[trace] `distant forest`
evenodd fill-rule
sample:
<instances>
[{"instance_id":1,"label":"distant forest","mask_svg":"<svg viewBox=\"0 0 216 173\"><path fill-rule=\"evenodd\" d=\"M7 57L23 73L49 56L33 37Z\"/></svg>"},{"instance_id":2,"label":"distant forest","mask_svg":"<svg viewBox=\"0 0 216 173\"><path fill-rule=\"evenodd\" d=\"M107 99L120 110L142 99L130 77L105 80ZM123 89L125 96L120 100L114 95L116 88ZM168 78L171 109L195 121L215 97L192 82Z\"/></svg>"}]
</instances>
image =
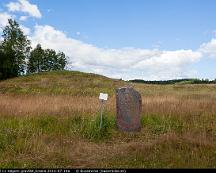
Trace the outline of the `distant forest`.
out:
<instances>
[{"instance_id":1,"label":"distant forest","mask_svg":"<svg viewBox=\"0 0 216 173\"><path fill-rule=\"evenodd\" d=\"M171 84L216 84L216 78L215 80L203 79L179 79L169 80L153 81L149 81L138 79L134 79L136 80L129 80L129 82L137 83L150 84L160 84L164 85Z\"/></svg>"}]
</instances>

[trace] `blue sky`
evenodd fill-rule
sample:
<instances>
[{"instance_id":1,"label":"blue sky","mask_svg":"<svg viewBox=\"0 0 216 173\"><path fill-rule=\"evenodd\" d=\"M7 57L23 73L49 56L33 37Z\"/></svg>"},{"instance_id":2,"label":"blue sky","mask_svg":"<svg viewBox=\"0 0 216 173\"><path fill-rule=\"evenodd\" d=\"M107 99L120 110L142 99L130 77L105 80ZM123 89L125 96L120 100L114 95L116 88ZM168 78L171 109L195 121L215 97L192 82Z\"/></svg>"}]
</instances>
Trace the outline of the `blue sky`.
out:
<instances>
[{"instance_id":1,"label":"blue sky","mask_svg":"<svg viewBox=\"0 0 216 173\"><path fill-rule=\"evenodd\" d=\"M149 80L155 80L192 77L213 79L216 78L216 0L90 0L63 0L59 1L47 0L1 0L0 5L0 26L5 26L3 20L10 15L14 18L26 29L26 33L32 41L33 46L40 42L45 47L63 51L69 56L69 62L68 69L97 73L116 78L130 79L139 78ZM21 16L29 16L22 19Z\"/></svg>"}]
</instances>

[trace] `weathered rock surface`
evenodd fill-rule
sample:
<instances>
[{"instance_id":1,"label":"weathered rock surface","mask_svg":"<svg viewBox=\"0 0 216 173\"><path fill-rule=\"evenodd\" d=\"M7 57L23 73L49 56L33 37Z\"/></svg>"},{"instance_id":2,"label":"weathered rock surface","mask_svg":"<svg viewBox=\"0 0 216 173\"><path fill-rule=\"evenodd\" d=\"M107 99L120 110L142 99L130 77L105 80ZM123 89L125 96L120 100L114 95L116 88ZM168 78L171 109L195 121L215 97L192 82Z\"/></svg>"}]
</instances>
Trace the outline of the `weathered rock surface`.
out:
<instances>
[{"instance_id":1,"label":"weathered rock surface","mask_svg":"<svg viewBox=\"0 0 216 173\"><path fill-rule=\"evenodd\" d=\"M123 131L129 131L127 132L134 131L139 131L141 128L141 115L142 103L142 99L140 93L130 87L125 87L117 89L116 90L116 99L117 119L117 128Z\"/></svg>"}]
</instances>

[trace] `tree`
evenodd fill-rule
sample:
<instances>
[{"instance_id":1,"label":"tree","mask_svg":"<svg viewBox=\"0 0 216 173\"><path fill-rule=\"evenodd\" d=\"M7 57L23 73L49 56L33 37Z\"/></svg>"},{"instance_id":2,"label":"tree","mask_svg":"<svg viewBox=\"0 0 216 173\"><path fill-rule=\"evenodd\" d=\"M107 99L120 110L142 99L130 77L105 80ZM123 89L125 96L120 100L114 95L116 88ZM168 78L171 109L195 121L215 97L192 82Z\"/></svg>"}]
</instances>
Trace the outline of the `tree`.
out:
<instances>
[{"instance_id":1,"label":"tree","mask_svg":"<svg viewBox=\"0 0 216 173\"><path fill-rule=\"evenodd\" d=\"M28 73L34 73L46 71L53 71L62 70L64 69L67 62L67 59L64 53L63 52L59 52L58 54L52 49L47 49L43 50L40 44L38 44L35 49L31 51L29 60L28 65Z\"/></svg>"},{"instance_id":2,"label":"tree","mask_svg":"<svg viewBox=\"0 0 216 173\"><path fill-rule=\"evenodd\" d=\"M35 49L32 50L30 54L30 57L28 63L28 68L27 72L29 73L40 72L42 71L44 67L43 68L44 62L43 64L44 58L44 51L41 46L42 45L38 44Z\"/></svg>"},{"instance_id":3,"label":"tree","mask_svg":"<svg viewBox=\"0 0 216 173\"><path fill-rule=\"evenodd\" d=\"M6 58L1 46L0 44L0 79L4 79L4 75L5 71L4 66L5 62L5 58Z\"/></svg>"},{"instance_id":4,"label":"tree","mask_svg":"<svg viewBox=\"0 0 216 173\"><path fill-rule=\"evenodd\" d=\"M63 70L65 67L67 63L67 59L64 53L63 52L59 52L57 55L57 58L58 70Z\"/></svg>"},{"instance_id":5,"label":"tree","mask_svg":"<svg viewBox=\"0 0 216 173\"><path fill-rule=\"evenodd\" d=\"M55 50L50 49L46 49L44 52L44 71L52 71L56 69L54 69L56 58L56 54Z\"/></svg>"},{"instance_id":6,"label":"tree","mask_svg":"<svg viewBox=\"0 0 216 173\"><path fill-rule=\"evenodd\" d=\"M46 49L44 52L44 70L47 71L51 71L64 70L65 67L67 63L67 59L64 53L63 52L59 52L58 54L54 51L56 50L50 49Z\"/></svg>"},{"instance_id":7,"label":"tree","mask_svg":"<svg viewBox=\"0 0 216 173\"><path fill-rule=\"evenodd\" d=\"M12 70L10 62L10 59L8 55L7 57L2 46L2 43L0 43L0 80L2 79L6 79L10 77L10 74L12 74Z\"/></svg>"},{"instance_id":8,"label":"tree","mask_svg":"<svg viewBox=\"0 0 216 173\"><path fill-rule=\"evenodd\" d=\"M24 34L22 30L20 29L19 25L15 20L11 19L8 20L8 25L3 29L3 33L2 38L3 36L3 41L1 46L3 51L4 59L4 72L3 70L4 75L2 75L6 78L15 77L21 75L25 73L26 61L27 57L28 58L31 47L30 46L30 42Z\"/></svg>"}]
</instances>

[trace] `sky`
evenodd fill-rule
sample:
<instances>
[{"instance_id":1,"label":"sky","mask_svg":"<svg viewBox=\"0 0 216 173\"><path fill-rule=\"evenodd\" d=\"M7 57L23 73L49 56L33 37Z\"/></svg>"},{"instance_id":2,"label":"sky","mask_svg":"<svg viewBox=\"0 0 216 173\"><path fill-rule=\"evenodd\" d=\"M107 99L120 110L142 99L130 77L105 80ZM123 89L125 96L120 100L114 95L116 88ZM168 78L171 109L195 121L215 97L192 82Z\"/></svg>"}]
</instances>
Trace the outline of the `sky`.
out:
<instances>
[{"instance_id":1,"label":"sky","mask_svg":"<svg viewBox=\"0 0 216 173\"><path fill-rule=\"evenodd\" d=\"M39 43L45 48L49 48L64 52L68 57L68 64L66 69L101 74L112 78L125 79L163 80L187 78L216 79L216 0L90 0L63 0L59 1L47 0L0 0L0 28L4 28L7 23L8 18L13 18L19 23L21 28L31 41L33 49Z\"/></svg>"}]
</instances>

